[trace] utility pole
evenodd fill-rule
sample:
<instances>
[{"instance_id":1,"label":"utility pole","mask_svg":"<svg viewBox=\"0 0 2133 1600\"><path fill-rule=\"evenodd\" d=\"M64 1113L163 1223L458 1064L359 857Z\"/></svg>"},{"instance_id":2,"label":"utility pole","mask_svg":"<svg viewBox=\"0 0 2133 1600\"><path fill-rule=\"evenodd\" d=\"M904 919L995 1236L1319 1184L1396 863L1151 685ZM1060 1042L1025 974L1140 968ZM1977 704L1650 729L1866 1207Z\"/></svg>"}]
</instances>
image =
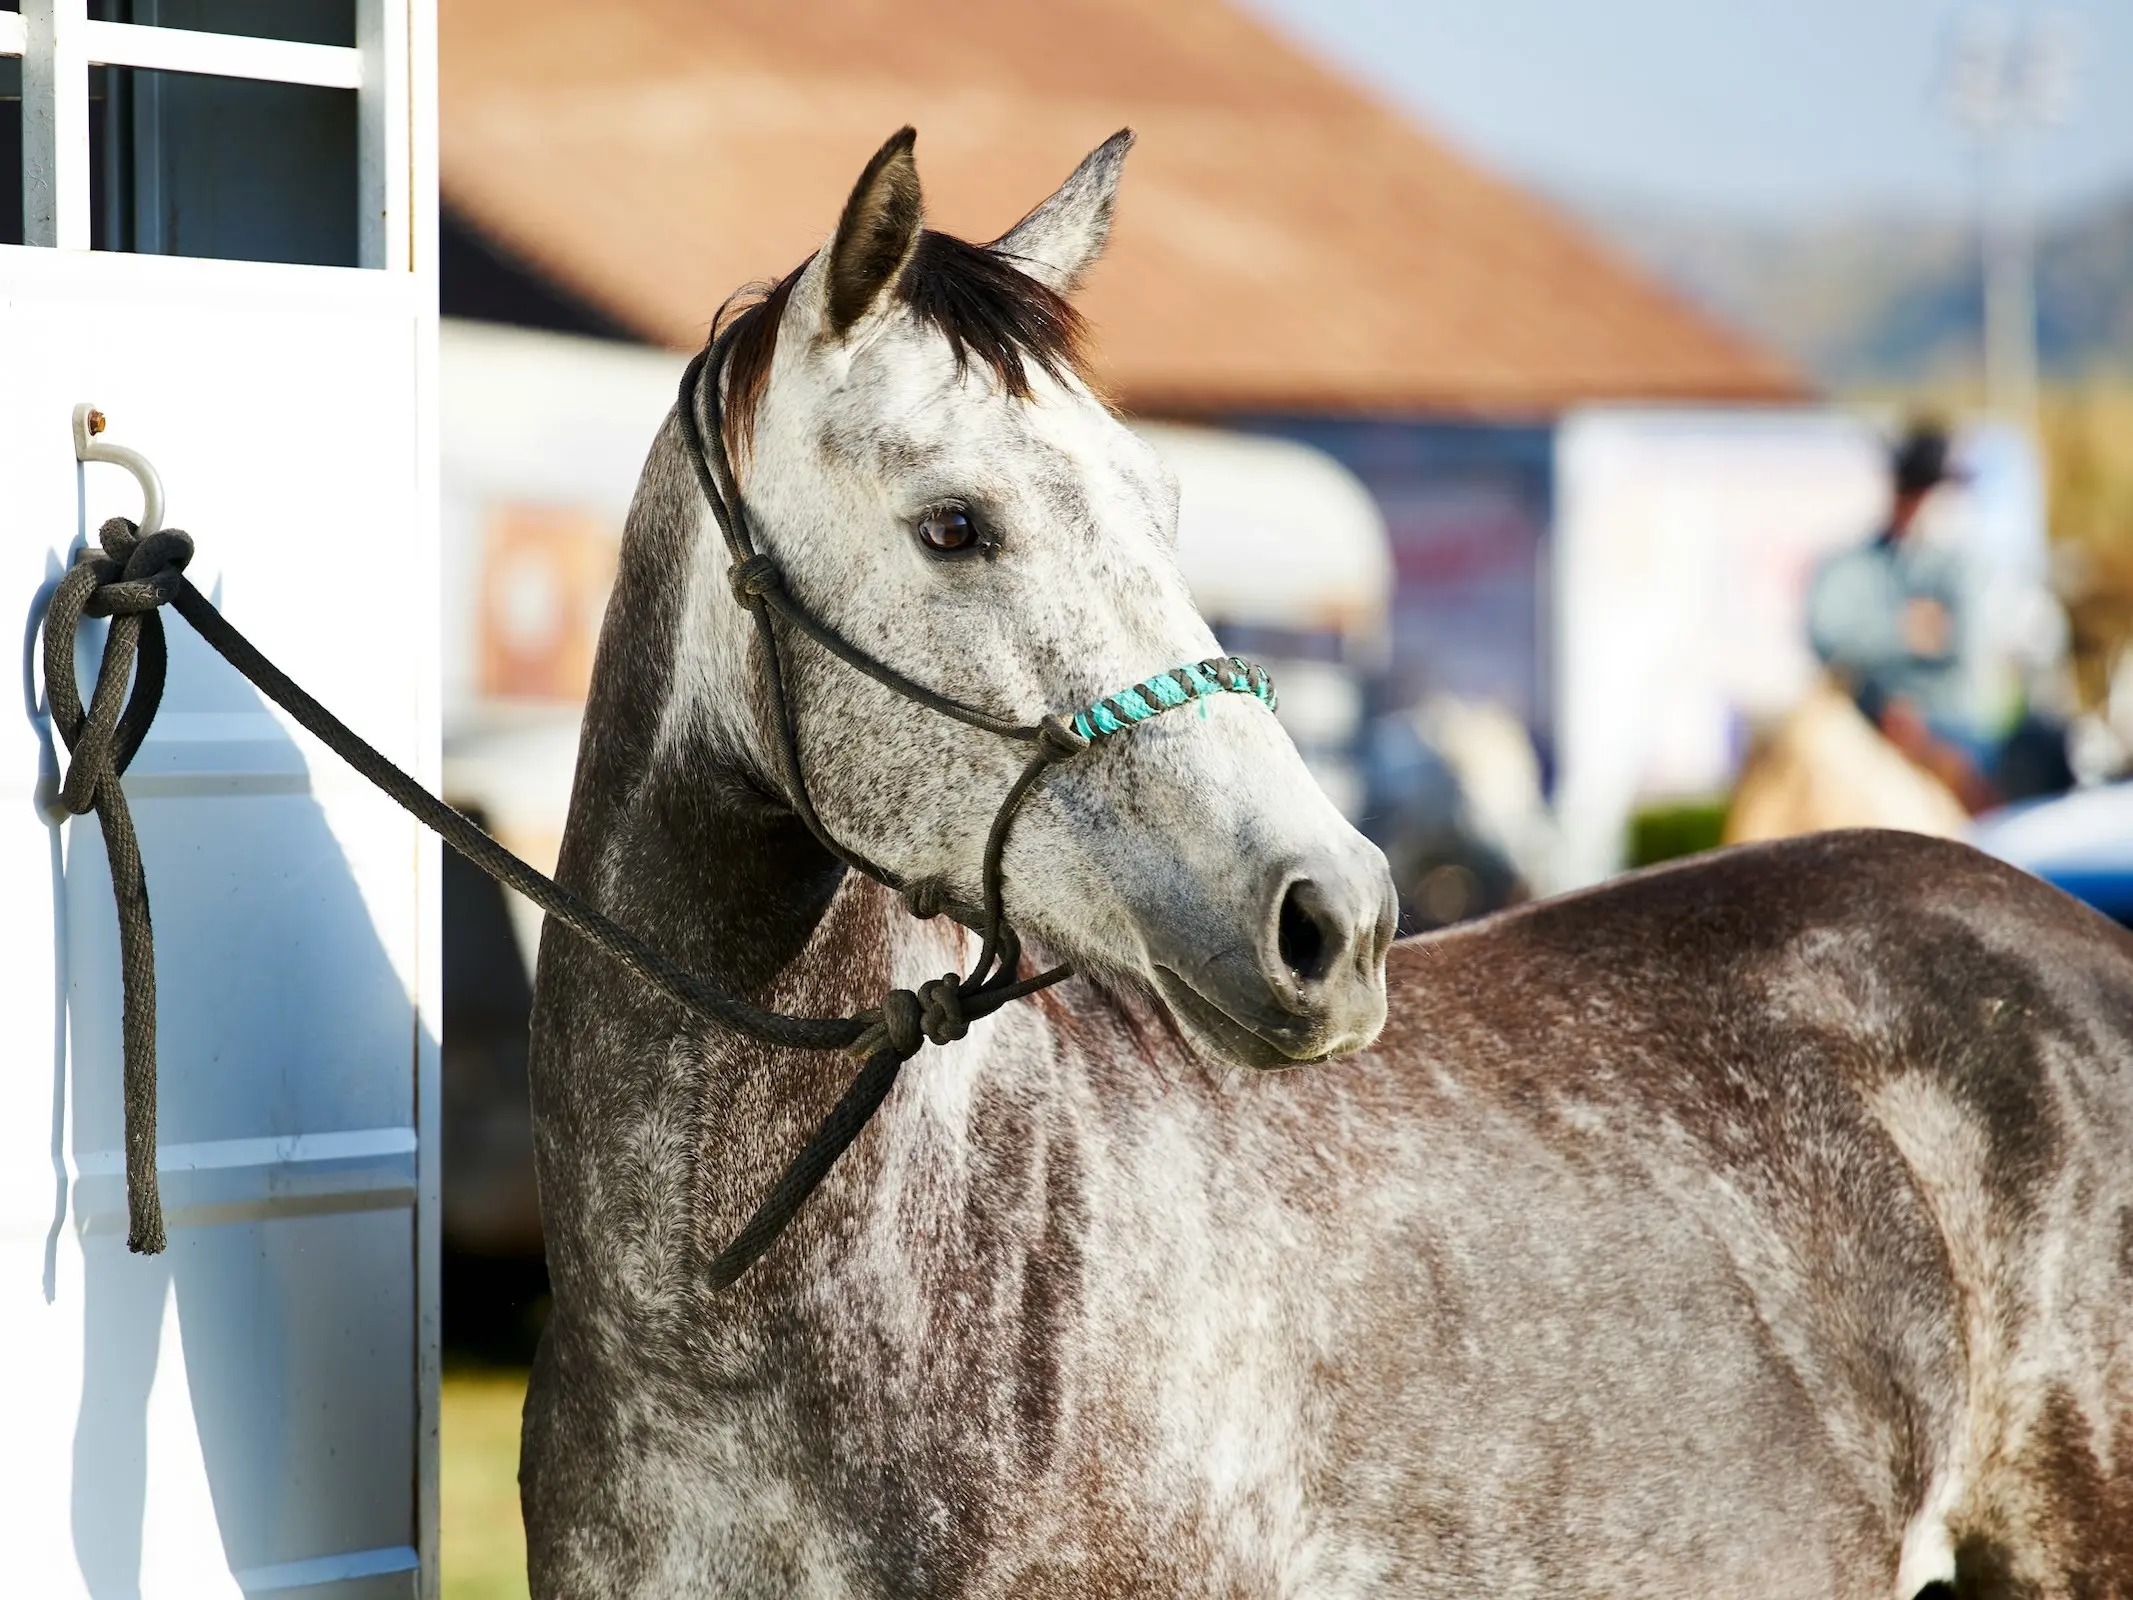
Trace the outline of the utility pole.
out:
<instances>
[{"instance_id":1,"label":"utility pole","mask_svg":"<svg viewBox=\"0 0 2133 1600\"><path fill-rule=\"evenodd\" d=\"M1984 288L1983 354L1987 406L2035 436L2038 419L2038 368L2033 229L2021 167L2025 135L2066 122L2072 114L2077 41L2066 17L2051 14L2017 31L1996 13L1974 12L1954 35L1941 82L1941 103L1972 142L1977 167L1979 236Z\"/></svg>"}]
</instances>

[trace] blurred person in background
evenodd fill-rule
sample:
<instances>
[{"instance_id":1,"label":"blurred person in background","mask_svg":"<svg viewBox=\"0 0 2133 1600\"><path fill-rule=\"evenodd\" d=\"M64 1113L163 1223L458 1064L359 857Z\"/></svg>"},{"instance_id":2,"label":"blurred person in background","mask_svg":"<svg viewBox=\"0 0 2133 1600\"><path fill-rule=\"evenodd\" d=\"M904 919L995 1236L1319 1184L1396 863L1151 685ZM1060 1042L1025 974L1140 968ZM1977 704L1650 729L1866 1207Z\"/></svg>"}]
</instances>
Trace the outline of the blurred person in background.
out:
<instances>
[{"instance_id":1,"label":"blurred person in background","mask_svg":"<svg viewBox=\"0 0 2133 1600\"><path fill-rule=\"evenodd\" d=\"M1892 505L1887 525L1867 542L1824 559L1809 588L1807 618L1812 648L1872 725L1912 762L1941 781L1973 815L2010 798L2054 792L2070 785L2062 732L2030 715L1998 728L1982 686L1991 681L1976 659L1980 634L1968 612L1972 590L1960 550L1922 536L1921 517L1931 498L1965 479L1952 461L1948 434L1938 424L1920 423L1912 427L1891 455Z\"/></svg>"}]
</instances>

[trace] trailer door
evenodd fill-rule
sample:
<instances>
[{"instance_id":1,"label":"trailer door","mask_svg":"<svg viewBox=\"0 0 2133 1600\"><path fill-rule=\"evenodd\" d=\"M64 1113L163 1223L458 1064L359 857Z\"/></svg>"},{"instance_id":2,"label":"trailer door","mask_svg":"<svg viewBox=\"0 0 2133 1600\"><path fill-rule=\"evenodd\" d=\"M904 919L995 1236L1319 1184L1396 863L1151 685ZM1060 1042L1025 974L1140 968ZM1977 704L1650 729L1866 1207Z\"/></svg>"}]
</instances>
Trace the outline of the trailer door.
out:
<instances>
[{"instance_id":1,"label":"trailer door","mask_svg":"<svg viewBox=\"0 0 2133 1600\"><path fill-rule=\"evenodd\" d=\"M171 525L198 541L190 577L273 659L397 761L434 786L437 769L433 6L389 0L0 0L0 182L21 176L0 217L0 559L17 642L15 710L0 722L0 1457L0 1591L27 1596L424 1597L435 1593L437 856L427 836L279 714L168 612L170 683L152 734L126 778L148 874L159 972L160 1176L171 1245L152 1259L125 1250L117 939L99 828L54 809L59 765L38 679L35 621L72 548L111 514L140 515L141 494L123 469L75 461L70 413L90 401L109 417L106 440L142 451L161 472ZM79 653L92 672L102 624L89 623Z\"/></svg>"}]
</instances>

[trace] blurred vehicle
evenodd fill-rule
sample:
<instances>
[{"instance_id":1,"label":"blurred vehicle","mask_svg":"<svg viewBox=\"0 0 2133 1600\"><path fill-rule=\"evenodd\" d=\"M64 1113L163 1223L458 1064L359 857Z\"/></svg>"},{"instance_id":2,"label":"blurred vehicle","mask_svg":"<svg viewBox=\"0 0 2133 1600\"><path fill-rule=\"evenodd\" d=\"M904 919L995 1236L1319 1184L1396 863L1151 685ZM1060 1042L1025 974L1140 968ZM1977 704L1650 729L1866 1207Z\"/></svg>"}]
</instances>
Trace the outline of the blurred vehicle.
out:
<instances>
[{"instance_id":1,"label":"blurred vehicle","mask_svg":"<svg viewBox=\"0 0 2133 1600\"><path fill-rule=\"evenodd\" d=\"M1346 816L1357 817L1365 796L1359 757L1365 683L1383 666L1393 573L1383 517L1374 499L1352 473L1325 453L1294 441L1170 424L1136 423L1136 430L1159 451L1179 481L1177 559L1200 608L1226 649L1264 663L1277 683L1280 718L1315 777Z\"/></svg>"},{"instance_id":2,"label":"blurred vehicle","mask_svg":"<svg viewBox=\"0 0 2133 1600\"><path fill-rule=\"evenodd\" d=\"M2129 928L2133 928L2133 783L2122 782L2073 791L2064 795L2010 806L1975 819L1968 837L1981 849L2050 882Z\"/></svg>"},{"instance_id":3,"label":"blurred vehicle","mask_svg":"<svg viewBox=\"0 0 2133 1600\"><path fill-rule=\"evenodd\" d=\"M610 342L445 321L440 340L440 484L443 537L443 783L445 796L543 872L554 868L570 791L583 699L627 509L645 453L676 390L682 358ZM509 1277L509 1263L538 1259L541 1246L527 1082L528 1025L541 913L448 852L443 882L442 1232L455 1264L446 1285L473 1285L484 1299L522 1299L535 1291ZM489 1308L447 1306L448 1316L486 1338Z\"/></svg>"},{"instance_id":4,"label":"blurred vehicle","mask_svg":"<svg viewBox=\"0 0 2133 1600\"><path fill-rule=\"evenodd\" d=\"M1532 806L1546 811L1538 790L1538 768L1522 723L1501 709L1439 697L1416 707L1389 710L1371 719L1365 747L1367 798L1361 827L1386 855L1399 900L1399 930L1402 935L1434 930L1510 905L1531 895L1533 883L1520 863L1520 828Z\"/></svg>"}]
</instances>

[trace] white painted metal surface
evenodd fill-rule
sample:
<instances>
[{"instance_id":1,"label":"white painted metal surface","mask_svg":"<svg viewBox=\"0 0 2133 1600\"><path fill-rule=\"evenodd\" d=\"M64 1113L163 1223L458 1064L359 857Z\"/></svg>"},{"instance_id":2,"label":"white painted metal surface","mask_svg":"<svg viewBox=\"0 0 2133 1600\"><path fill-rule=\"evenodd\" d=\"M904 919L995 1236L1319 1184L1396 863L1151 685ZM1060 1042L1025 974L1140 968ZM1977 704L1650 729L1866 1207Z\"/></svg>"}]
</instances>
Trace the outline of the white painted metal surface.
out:
<instances>
[{"instance_id":1,"label":"white painted metal surface","mask_svg":"<svg viewBox=\"0 0 2133 1600\"><path fill-rule=\"evenodd\" d=\"M340 47L91 20L83 23L83 53L90 64L119 65L348 89L362 86L362 58L356 47Z\"/></svg>"},{"instance_id":2,"label":"white painted metal surface","mask_svg":"<svg viewBox=\"0 0 2133 1600\"><path fill-rule=\"evenodd\" d=\"M260 698L172 615L170 683L153 733L126 779L146 860L158 959L162 1186L172 1245L156 1259L125 1252L116 930L98 828L51 811L57 761L38 683L35 619L73 544L111 514L138 515L139 491L119 468L75 463L67 424L74 404L92 400L110 416L109 438L147 454L168 490L167 522L199 540L192 576L266 652L396 760L434 784L437 758L432 14L366 3L358 55L386 75L365 80L366 192L380 212L362 231L370 271L0 247L0 574L18 629L16 711L0 725L0 1169L0 1594L46 1597L297 1595L344 1600L435 1595L437 856L432 841ZM73 30L73 63L103 58L75 0L31 0L25 83L52 75L38 44ZM72 151L47 150L46 240L75 242Z\"/></svg>"}]
</instances>

